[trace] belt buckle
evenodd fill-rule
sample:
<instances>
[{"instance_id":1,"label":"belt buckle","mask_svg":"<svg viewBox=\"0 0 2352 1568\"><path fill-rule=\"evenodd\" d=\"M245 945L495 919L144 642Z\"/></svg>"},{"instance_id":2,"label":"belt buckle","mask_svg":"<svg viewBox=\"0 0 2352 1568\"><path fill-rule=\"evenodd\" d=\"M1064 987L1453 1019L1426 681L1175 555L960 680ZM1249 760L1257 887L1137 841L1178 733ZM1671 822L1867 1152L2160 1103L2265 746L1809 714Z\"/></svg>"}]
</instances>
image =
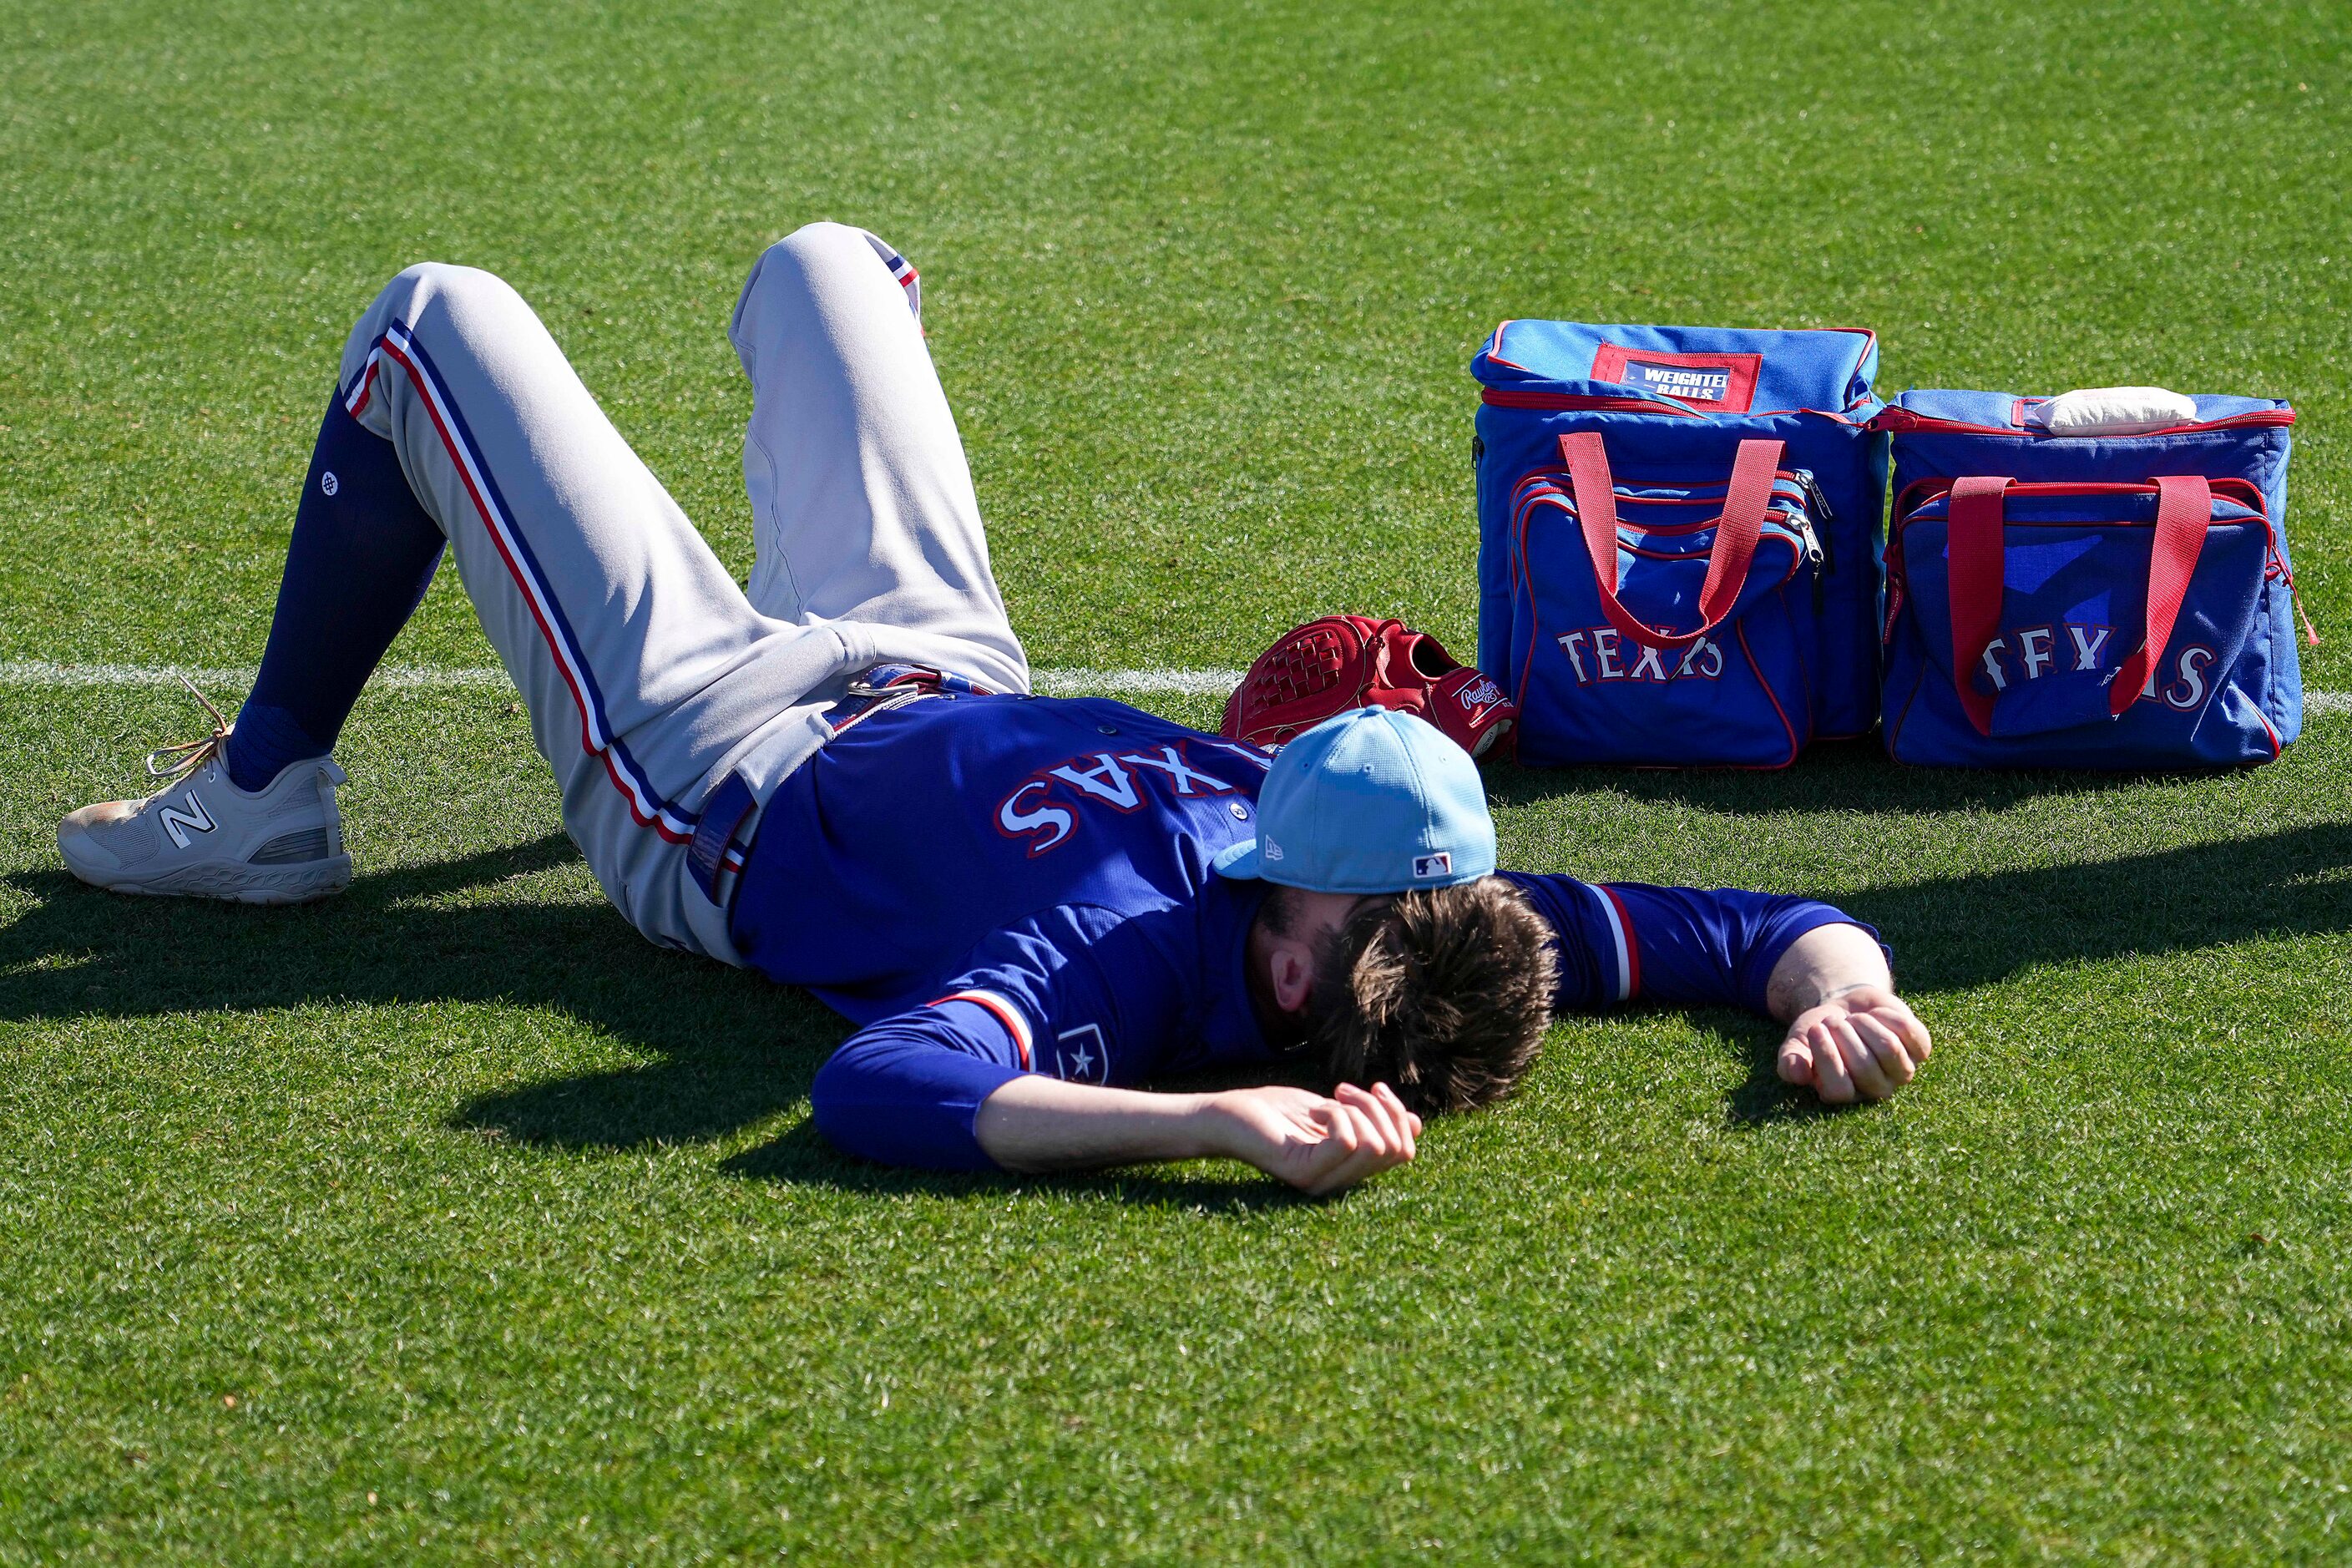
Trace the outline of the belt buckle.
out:
<instances>
[{"instance_id":1,"label":"belt buckle","mask_svg":"<svg viewBox=\"0 0 2352 1568\"><path fill-rule=\"evenodd\" d=\"M825 718L835 736L866 718L938 693L950 678L926 667L902 663L887 663L867 668L851 678L844 697L826 710Z\"/></svg>"}]
</instances>

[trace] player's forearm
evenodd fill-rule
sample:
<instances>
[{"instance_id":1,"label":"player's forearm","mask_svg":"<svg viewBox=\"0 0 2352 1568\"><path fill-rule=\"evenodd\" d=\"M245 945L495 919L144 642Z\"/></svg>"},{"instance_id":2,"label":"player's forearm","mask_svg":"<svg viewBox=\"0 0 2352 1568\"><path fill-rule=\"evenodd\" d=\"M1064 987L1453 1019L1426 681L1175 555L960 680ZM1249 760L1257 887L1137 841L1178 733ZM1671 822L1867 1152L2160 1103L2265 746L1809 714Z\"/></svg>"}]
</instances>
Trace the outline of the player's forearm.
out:
<instances>
[{"instance_id":1,"label":"player's forearm","mask_svg":"<svg viewBox=\"0 0 2352 1568\"><path fill-rule=\"evenodd\" d=\"M1863 986L1893 987L1884 951L1867 931L1851 923L1819 926L1800 936L1777 961L1768 981L1767 998L1771 1016L1786 1023L1841 994Z\"/></svg>"},{"instance_id":2,"label":"player's forearm","mask_svg":"<svg viewBox=\"0 0 2352 1568\"><path fill-rule=\"evenodd\" d=\"M982 1103L972 1131L989 1158L1006 1169L1029 1172L1094 1168L1107 1165L1201 1157L1225 1152L1214 1139L1208 1096L1157 1093L1095 1087L1030 1074L1005 1082Z\"/></svg>"}]
</instances>

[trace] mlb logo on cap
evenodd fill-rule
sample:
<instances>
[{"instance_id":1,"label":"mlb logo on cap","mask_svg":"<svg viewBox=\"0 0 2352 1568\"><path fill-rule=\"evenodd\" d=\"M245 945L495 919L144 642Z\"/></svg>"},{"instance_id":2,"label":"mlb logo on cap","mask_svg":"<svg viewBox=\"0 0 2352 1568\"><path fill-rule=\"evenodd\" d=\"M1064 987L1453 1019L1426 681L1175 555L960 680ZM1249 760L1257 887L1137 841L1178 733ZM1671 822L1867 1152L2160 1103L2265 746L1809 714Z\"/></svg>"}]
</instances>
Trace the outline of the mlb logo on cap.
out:
<instances>
[{"instance_id":1,"label":"mlb logo on cap","mask_svg":"<svg viewBox=\"0 0 2352 1568\"><path fill-rule=\"evenodd\" d=\"M1452 869L1452 858L1450 853L1441 851L1416 857L1412 863L1412 874L1416 882L1448 877Z\"/></svg>"}]
</instances>

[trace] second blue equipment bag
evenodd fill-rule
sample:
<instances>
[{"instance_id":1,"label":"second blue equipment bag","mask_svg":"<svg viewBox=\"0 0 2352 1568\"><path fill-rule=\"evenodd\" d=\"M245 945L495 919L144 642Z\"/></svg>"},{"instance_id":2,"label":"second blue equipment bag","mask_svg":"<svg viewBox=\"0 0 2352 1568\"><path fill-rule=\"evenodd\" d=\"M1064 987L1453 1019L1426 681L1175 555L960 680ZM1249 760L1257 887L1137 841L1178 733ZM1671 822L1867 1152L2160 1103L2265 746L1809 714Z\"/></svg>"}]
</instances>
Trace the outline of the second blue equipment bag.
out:
<instances>
[{"instance_id":1,"label":"second blue equipment bag","mask_svg":"<svg viewBox=\"0 0 2352 1568\"><path fill-rule=\"evenodd\" d=\"M1878 420L1893 436L1896 500L1887 554L1885 744L1898 761L1927 765L2156 769L2269 763L2299 734L2302 713L2294 583L2284 522L2292 410L2285 403L2245 397L2197 397L2132 388L2046 399L1942 390L1906 393ZM2048 412L2075 399L2110 400L2139 393L2179 412L2108 426L2053 425Z\"/></svg>"},{"instance_id":2,"label":"second blue equipment bag","mask_svg":"<svg viewBox=\"0 0 2352 1568\"><path fill-rule=\"evenodd\" d=\"M1478 667L1499 675L1520 707L1517 755L1528 764L1786 765L1811 738L1866 733L1877 718L1880 538L1886 480L1885 437L1872 427L1877 344L1868 331L1759 331L1513 321L1499 325L1471 366L1483 389L1475 447L1480 530Z\"/></svg>"}]
</instances>

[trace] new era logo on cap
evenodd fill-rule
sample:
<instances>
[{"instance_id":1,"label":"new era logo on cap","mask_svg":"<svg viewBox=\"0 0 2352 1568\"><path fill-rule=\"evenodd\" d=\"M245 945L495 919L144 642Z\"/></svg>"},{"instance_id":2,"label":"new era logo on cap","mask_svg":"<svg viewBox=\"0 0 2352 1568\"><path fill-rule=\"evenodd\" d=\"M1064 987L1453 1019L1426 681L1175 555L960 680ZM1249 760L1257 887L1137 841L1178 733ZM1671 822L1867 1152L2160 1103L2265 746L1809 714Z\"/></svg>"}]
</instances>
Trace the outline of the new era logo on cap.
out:
<instances>
[{"instance_id":1,"label":"new era logo on cap","mask_svg":"<svg viewBox=\"0 0 2352 1568\"><path fill-rule=\"evenodd\" d=\"M1412 862L1412 875L1417 881L1452 875L1452 858L1449 852L1434 852L1415 857Z\"/></svg>"}]
</instances>

